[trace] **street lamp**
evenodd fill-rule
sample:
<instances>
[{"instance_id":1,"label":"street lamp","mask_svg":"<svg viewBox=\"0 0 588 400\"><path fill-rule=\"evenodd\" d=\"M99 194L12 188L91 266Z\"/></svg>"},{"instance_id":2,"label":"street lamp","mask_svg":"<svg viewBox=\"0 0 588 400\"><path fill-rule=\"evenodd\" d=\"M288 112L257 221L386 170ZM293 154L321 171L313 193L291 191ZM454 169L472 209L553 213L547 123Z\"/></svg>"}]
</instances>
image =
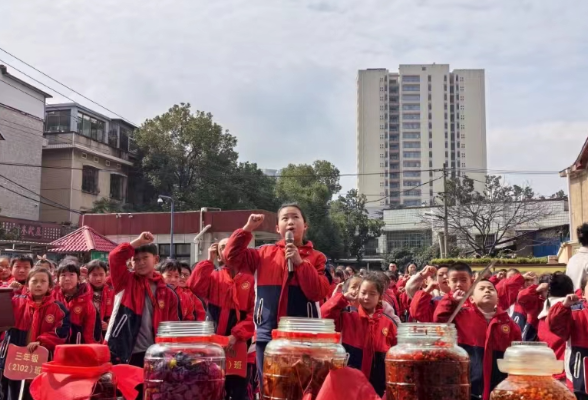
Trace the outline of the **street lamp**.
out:
<instances>
[{"instance_id":1,"label":"street lamp","mask_svg":"<svg viewBox=\"0 0 588 400\"><path fill-rule=\"evenodd\" d=\"M159 205L163 205L165 199L169 201L171 205L171 221L170 242L170 258L174 259L174 200L172 197L163 195L159 195L158 198L157 202Z\"/></svg>"}]
</instances>

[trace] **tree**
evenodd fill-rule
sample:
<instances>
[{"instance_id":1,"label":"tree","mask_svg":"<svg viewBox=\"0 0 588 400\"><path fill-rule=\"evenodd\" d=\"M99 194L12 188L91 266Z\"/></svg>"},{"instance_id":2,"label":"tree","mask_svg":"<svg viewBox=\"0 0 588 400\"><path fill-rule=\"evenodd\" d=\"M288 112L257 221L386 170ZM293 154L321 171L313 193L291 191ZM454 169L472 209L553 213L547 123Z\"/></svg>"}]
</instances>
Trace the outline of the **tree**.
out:
<instances>
[{"instance_id":1,"label":"tree","mask_svg":"<svg viewBox=\"0 0 588 400\"><path fill-rule=\"evenodd\" d=\"M342 253L342 246L340 232L337 226L330 217L329 210L331 200L335 194L341 190L339 182L340 171L328 161L317 160L312 165L304 164L296 165L290 164L282 170L276 184L276 193L280 202L297 202L305 212L309 225L309 229L307 233L307 238L312 241L316 248L333 258L339 258Z\"/></svg>"},{"instance_id":2,"label":"tree","mask_svg":"<svg viewBox=\"0 0 588 400\"><path fill-rule=\"evenodd\" d=\"M141 171L137 171L137 176L143 176L147 182L146 188L151 195L146 201L153 206L159 194L172 196L175 200L175 205L178 210L198 209L204 206L211 206L226 209L261 208L275 207L276 201L271 178L265 177L255 164L245 163L237 164L238 155L235 149L237 142L236 138L213 121L212 114L201 111L192 112L189 103L172 106L165 114L146 120L134 135L141 157Z\"/></svg>"},{"instance_id":3,"label":"tree","mask_svg":"<svg viewBox=\"0 0 588 400\"><path fill-rule=\"evenodd\" d=\"M94 201L93 206L91 213L117 213L123 211L123 205L119 202L115 200L105 197L101 198L101 199Z\"/></svg>"},{"instance_id":4,"label":"tree","mask_svg":"<svg viewBox=\"0 0 588 400\"><path fill-rule=\"evenodd\" d=\"M447 219L450 236L455 236L459 245L468 247L472 251L482 256L494 254L498 246L514 240L521 235L521 229L529 230L536 226L538 222L553 214L546 202L535 198L535 194L530 187L504 184L499 176L487 176L483 191L479 192L475 189L473 180L466 176L462 178L448 179L445 193L440 194L439 198L448 204L448 212ZM443 231L444 217L439 209L432 221L437 231Z\"/></svg>"},{"instance_id":5,"label":"tree","mask_svg":"<svg viewBox=\"0 0 588 400\"><path fill-rule=\"evenodd\" d=\"M0 226L0 239L5 240L19 240L21 236L21 233L17 226L12 229L10 230L5 229L1 224ZM1 213L1 209L0 207L0 211Z\"/></svg>"},{"instance_id":6,"label":"tree","mask_svg":"<svg viewBox=\"0 0 588 400\"><path fill-rule=\"evenodd\" d=\"M365 206L367 201L366 195L360 195L356 189L352 189L344 196L339 196L338 200L334 201L331 206L331 215L333 219L339 227L341 234L345 255L356 258L359 263L363 259L365 247L369 240L377 238L381 235L381 230L384 225L383 220L374 219L370 219Z\"/></svg>"},{"instance_id":7,"label":"tree","mask_svg":"<svg viewBox=\"0 0 588 400\"><path fill-rule=\"evenodd\" d=\"M549 197L552 199L567 199L567 196L563 190L560 190Z\"/></svg>"}]
</instances>

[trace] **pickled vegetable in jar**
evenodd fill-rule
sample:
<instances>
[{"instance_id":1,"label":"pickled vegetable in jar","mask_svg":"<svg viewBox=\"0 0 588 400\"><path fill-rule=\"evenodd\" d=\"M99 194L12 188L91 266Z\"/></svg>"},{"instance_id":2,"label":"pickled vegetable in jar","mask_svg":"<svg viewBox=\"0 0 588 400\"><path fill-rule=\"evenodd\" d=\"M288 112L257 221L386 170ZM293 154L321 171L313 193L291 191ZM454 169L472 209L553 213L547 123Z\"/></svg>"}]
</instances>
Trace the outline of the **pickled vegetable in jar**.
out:
<instances>
[{"instance_id":1,"label":"pickled vegetable in jar","mask_svg":"<svg viewBox=\"0 0 588 400\"><path fill-rule=\"evenodd\" d=\"M490 395L490 400L575 400L575 396L565 385L552 377L551 375L561 373L564 368L564 362L556 359L555 353L543 342L514 342L505 352L504 358L497 361L499 370L510 375L494 389Z\"/></svg>"},{"instance_id":2,"label":"pickled vegetable in jar","mask_svg":"<svg viewBox=\"0 0 588 400\"><path fill-rule=\"evenodd\" d=\"M387 379L386 400L470 400L470 366L469 357L466 351L457 346L457 332L454 325L422 323L403 323L398 327L398 345L391 348L386 355L386 375Z\"/></svg>"},{"instance_id":3,"label":"pickled vegetable in jar","mask_svg":"<svg viewBox=\"0 0 588 400\"><path fill-rule=\"evenodd\" d=\"M227 338L214 335L214 326L212 321L195 322L183 321L160 323L155 344L146 351L144 370L145 375L144 386L144 400L219 400L224 399L225 370L225 354L222 346Z\"/></svg>"},{"instance_id":4,"label":"pickled vegetable in jar","mask_svg":"<svg viewBox=\"0 0 588 400\"><path fill-rule=\"evenodd\" d=\"M264 355L262 400L300 400L306 395L315 398L330 370L344 367L347 362L347 355L345 349L340 343L340 334L335 332L334 320L328 319L318 319L282 317L279 322L278 329L272 331L272 340L268 343Z\"/></svg>"}]
</instances>

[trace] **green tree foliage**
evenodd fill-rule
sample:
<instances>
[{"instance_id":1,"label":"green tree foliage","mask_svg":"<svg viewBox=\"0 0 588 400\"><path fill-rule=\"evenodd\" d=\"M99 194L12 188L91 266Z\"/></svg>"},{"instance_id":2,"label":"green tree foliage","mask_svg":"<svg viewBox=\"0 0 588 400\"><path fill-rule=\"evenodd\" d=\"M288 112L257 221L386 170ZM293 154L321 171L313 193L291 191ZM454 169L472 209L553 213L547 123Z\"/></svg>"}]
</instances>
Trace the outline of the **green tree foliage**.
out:
<instances>
[{"instance_id":1,"label":"green tree foliage","mask_svg":"<svg viewBox=\"0 0 588 400\"><path fill-rule=\"evenodd\" d=\"M0 225L0 239L5 240L19 240L21 236L20 234L20 230L17 228L13 228L12 230L8 230L4 228ZM1 213L1 209L0 207L0 211Z\"/></svg>"},{"instance_id":2,"label":"green tree foliage","mask_svg":"<svg viewBox=\"0 0 588 400\"><path fill-rule=\"evenodd\" d=\"M180 210L191 210L206 206L216 207L224 209L239 209L252 208L273 210L277 204L274 192L274 183L272 179L263 175L255 163L237 163L238 153L234 150L238 140L214 121L212 114L200 111L192 112L190 104L181 103L172 107L166 113L147 120L134 134L141 158L141 171L136 172L137 177L143 176L147 183L146 187L151 194L149 199L143 199L147 203L154 204L159 193L174 197L176 208Z\"/></svg>"},{"instance_id":3,"label":"green tree foliage","mask_svg":"<svg viewBox=\"0 0 588 400\"><path fill-rule=\"evenodd\" d=\"M359 263L363 257L366 244L372 239L378 238L384 225L384 221L376 219L370 219L365 206L367 201L366 195L360 195L356 189L351 189L345 196L341 196L331 204L331 214L333 219L339 227L341 234L345 255L356 258Z\"/></svg>"},{"instance_id":4,"label":"green tree foliage","mask_svg":"<svg viewBox=\"0 0 588 400\"><path fill-rule=\"evenodd\" d=\"M331 219L329 211L331 200L335 194L341 190L339 182L340 172L334 165L327 161L318 160L311 165L303 164L297 165L291 164L281 170L281 174L276 183L276 193L280 202L297 202L305 212L309 226L307 238L313 242L315 248L325 253L328 257L339 258L342 254L342 242L338 225Z\"/></svg>"},{"instance_id":5,"label":"green tree foliage","mask_svg":"<svg viewBox=\"0 0 588 400\"><path fill-rule=\"evenodd\" d=\"M123 205L119 202L113 199L108 198L106 197L101 198L101 199L94 201L92 210L89 212L94 213L117 213L123 211Z\"/></svg>"}]
</instances>

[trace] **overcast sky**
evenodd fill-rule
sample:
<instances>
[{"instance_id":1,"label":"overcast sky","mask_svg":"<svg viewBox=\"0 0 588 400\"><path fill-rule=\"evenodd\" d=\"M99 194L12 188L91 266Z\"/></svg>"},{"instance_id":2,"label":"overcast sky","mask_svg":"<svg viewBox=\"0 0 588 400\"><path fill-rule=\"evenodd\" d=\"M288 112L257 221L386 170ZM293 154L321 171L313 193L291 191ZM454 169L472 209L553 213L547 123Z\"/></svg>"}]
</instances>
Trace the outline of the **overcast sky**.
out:
<instances>
[{"instance_id":1,"label":"overcast sky","mask_svg":"<svg viewBox=\"0 0 588 400\"><path fill-rule=\"evenodd\" d=\"M487 136L490 169L556 171L572 164L588 134L588 1L510 0L206 0L83 0L0 0L0 46L89 97L137 123L166 111L173 103L190 102L194 108L212 112L216 120L238 138L240 160L256 162L262 168L280 168L289 163L310 163L318 158L331 161L344 173L355 173L356 77L358 69L381 67L396 69L399 64L445 62L453 68L482 68L486 70ZM539 192L547 195L565 187L565 180L556 176L508 175L509 182L529 182ZM22 65L0 51L0 59L21 69ZM343 178L344 189L355 187L355 178ZM76 101L109 115L73 94Z\"/></svg>"}]
</instances>

